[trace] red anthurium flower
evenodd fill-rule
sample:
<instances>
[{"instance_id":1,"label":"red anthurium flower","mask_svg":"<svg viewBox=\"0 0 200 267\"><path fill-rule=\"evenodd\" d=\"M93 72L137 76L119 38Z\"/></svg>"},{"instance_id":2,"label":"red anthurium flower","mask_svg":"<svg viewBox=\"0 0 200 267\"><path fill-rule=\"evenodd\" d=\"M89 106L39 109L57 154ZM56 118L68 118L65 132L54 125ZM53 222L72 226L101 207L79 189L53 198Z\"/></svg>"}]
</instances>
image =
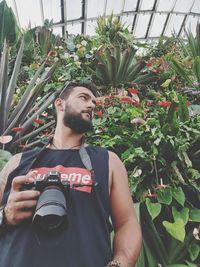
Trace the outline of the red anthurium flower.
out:
<instances>
[{"instance_id":1,"label":"red anthurium flower","mask_svg":"<svg viewBox=\"0 0 200 267\"><path fill-rule=\"evenodd\" d=\"M0 143L5 144L9 143L13 138L11 135L3 136L4 135L0 136Z\"/></svg>"},{"instance_id":2,"label":"red anthurium flower","mask_svg":"<svg viewBox=\"0 0 200 267\"><path fill-rule=\"evenodd\" d=\"M133 88L130 88L128 89L129 93L133 94L137 94L139 91L137 89Z\"/></svg>"},{"instance_id":3,"label":"red anthurium flower","mask_svg":"<svg viewBox=\"0 0 200 267\"><path fill-rule=\"evenodd\" d=\"M151 193L150 189L149 188L148 193L144 194L144 196L149 197L157 197L158 195L159 194Z\"/></svg>"},{"instance_id":4,"label":"red anthurium flower","mask_svg":"<svg viewBox=\"0 0 200 267\"><path fill-rule=\"evenodd\" d=\"M95 114L99 117L103 117L103 112L99 111L98 110Z\"/></svg>"},{"instance_id":5,"label":"red anthurium flower","mask_svg":"<svg viewBox=\"0 0 200 267\"><path fill-rule=\"evenodd\" d=\"M55 57L57 54L57 52L55 51L51 51L48 53L48 57Z\"/></svg>"},{"instance_id":6,"label":"red anthurium flower","mask_svg":"<svg viewBox=\"0 0 200 267\"><path fill-rule=\"evenodd\" d=\"M146 102L146 106L150 107L150 105L151 107L153 103L154 102L149 100Z\"/></svg>"},{"instance_id":7,"label":"red anthurium flower","mask_svg":"<svg viewBox=\"0 0 200 267\"><path fill-rule=\"evenodd\" d=\"M103 106L103 103L101 101L97 101L96 104L96 106Z\"/></svg>"},{"instance_id":8,"label":"red anthurium flower","mask_svg":"<svg viewBox=\"0 0 200 267\"><path fill-rule=\"evenodd\" d=\"M14 127L16 128L12 128L11 131L14 132L21 132L25 131L25 128L21 127Z\"/></svg>"},{"instance_id":9,"label":"red anthurium flower","mask_svg":"<svg viewBox=\"0 0 200 267\"><path fill-rule=\"evenodd\" d=\"M113 97L111 95L107 95L106 97L105 95L105 99L109 99Z\"/></svg>"},{"instance_id":10,"label":"red anthurium flower","mask_svg":"<svg viewBox=\"0 0 200 267\"><path fill-rule=\"evenodd\" d=\"M147 67L151 67L153 65L152 62L150 62L146 63L146 65Z\"/></svg>"},{"instance_id":11,"label":"red anthurium flower","mask_svg":"<svg viewBox=\"0 0 200 267\"><path fill-rule=\"evenodd\" d=\"M171 102L167 101L159 101L157 104L158 106L163 107L167 107L171 106Z\"/></svg>"},{"instance_id":12,"label":"red anthurium flower","mask_svg":"<svg viewBox=\"0 0 200 267\"><path fill-rule=\"evenodd\" d=\"M160 182L160 183L157 187L157 189L163 189L171 187L170 186L166 184L163 184L163 181L161 177Z\"/></svg>"},{"instance_id":13,"label":"red anthurium flower","mask_svg":"<svg viewBox=\"0 0 200 267\"><path fill-rule=\"evenodd\" d=\"M133 103L133 100L129 97L122 97L121 100L123 102L131 104Z\"/></svg>"},{"instance_id":14,"label":"red anthurium flower","mask_svg":"<svg viewBox=\"0 0 200 267\"><path fill-rule=\"evenodd\" d=\"M38 124L43 124L44 122L38 118L35 118L33 121Z\"/></svg>"}]
</instances>

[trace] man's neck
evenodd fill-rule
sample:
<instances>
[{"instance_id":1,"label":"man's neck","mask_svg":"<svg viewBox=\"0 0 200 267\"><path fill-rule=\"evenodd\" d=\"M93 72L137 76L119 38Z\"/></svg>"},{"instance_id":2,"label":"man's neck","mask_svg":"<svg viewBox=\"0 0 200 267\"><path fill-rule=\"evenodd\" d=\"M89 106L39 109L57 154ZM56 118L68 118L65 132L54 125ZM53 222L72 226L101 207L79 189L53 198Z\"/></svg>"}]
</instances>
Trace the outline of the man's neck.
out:
<instances>
[{"instance_id":1,"label":"man's neck","mask_svg":"<svg viewBox=\"0 0 200 267\"><path fill-rule=\"evenodd\" d=\"M81 142L82 140L83 134L79 134L74 132L74 131L67 127L61 129L57 128L56 127L55 133L53 138L52 143L54 147L54 148L61 149L71 149L76 148L76 149L80 147L81 146Z\"/></svg>"}]
</instances>

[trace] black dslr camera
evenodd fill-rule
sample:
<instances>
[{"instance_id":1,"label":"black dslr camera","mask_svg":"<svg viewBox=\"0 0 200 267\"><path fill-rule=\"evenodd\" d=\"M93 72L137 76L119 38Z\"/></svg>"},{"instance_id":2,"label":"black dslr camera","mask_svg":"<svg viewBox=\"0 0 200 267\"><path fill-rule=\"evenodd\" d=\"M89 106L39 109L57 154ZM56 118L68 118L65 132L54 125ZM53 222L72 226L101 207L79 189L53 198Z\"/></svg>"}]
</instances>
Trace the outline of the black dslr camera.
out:
<instances>
[{"instance_id":1,"label":"black dslr camera","mask_svg":"<svg viewBox=\"0 0 200 267\"><path fill-rule=\"evenodd\" d=\"M24 185L23 190L37 190L41 192L41 194L38 200L35 212L32 221L33 227L39 230L50 231L62 230L68 226L67 202L69 196L70 188L70 182L60 179L60 173L56 171L49 171L45 176L44 180L36 180L32 183Z\"/></svg>"}]
</instances>

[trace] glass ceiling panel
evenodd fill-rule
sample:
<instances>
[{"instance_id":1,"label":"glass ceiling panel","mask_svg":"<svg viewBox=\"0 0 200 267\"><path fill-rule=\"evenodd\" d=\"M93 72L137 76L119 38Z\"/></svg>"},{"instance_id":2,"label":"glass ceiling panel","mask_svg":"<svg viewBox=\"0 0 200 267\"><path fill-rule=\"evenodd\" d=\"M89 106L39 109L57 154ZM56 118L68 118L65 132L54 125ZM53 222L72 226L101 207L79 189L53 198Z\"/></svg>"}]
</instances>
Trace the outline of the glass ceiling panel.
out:
<instances>
[{"instance_id":1,"label":"glass ceiling panel","mask_svg":"<svg viewBox=\"0 0 200 267\"><path fill-rule=\"evenodd\" d=\"M124 11L135 11L136 9L137 4L137 0L126 0L125 3L124 7Z\"/></svg>"},{"instance_id":2,"label":"glass ceiling panel","mask_svg":"<svg viewBox=\"0 0 200 267\"><path fill-rule=\"evenodd\" d=\"M191 12L198 13L200 13L200 1L198 0L196 0L193 7L192 8Z\"/></svg>"},{"instance_id":3,"label":"glass ceiling panel","mask_svg":"<svg viewBox=\"0 0 200 267\"><path fill-rule=\"evenodd\" d=\"M151 30L149 34L152 37L157 37L161 35L163 30L164 24L166 20L167 16L166 14L156 14L154 18L153 24Z\"/></svg>"},{"instance_id":4,"label":"glass ceiling panel","mask_svg":"<svg viewBox=\"0 0 200 267\"><path fill-rule=\"evenodd\" d=\"M82 33L81 32L81 23L74 23L76 24L71 25L73 24L68 24L67 27L67 33L70 34L76 34L74 35Z\"/></svg>"},{"instance_id":5,"label":"glass ceiling panel","mask_svg":"<svg viewBox=\"0 0 200 267\"><path fill-rule=\"evenodd\" d=\"M132 27L133 21L135 16L131 15L127 16L123 16L121 17L121 21L125 26L126 27L127 27L130 32L132 31Z\"/></svg>"},{"instance_id":6,"label":"glass ceiling panel","mask_svg":"<svg viewBox=\"0 0 200 267\"><path fill-rule=\"evenodd\" d=\"M190 29L194 35L196 32L197 21L198 22L199 22L199 18L197 17L189 16L187 21L186 25L185 29L186 27L186 30Z\"/></svg>"},{"instance_id":7,"label":"glass ceiling panel","mask_svg":"<svg viewBox=\"0 0 200 267\"><path fill-rule=\"evenodd\" d=\"M136 28L134 32L133 33L134 36L138 38L143 38L145 37L148 25L149 24L150 14L139 14L137 20Z\"/></svg>"},{"instance_id":8,"label":"glass ceiling panel","mask_svg":"<svg viewBox=\"0 0 200 267\"><path fill-rule=\"evenodd\" d=\"M104 12L104 9L105 5L104 1L94 0L88 0L87 9L87 16L88 18L102 16ZM95 9L94 7L95 5Z\"/></svg>"},{"instance_id":9,"label":"glass ceiling panel","mask_svg":"<svg viewBox=\"0 0 200 267\"><path fill-rule=\"evenodd\" d=\"M170 36L174 33L178 34L184 18L184 15L178 15L172 14L168 25L165 33L163 34L166 36Z\"/></svg>"},{"instance_id":10,"label":"glass ceiling panel","mask_svg":"<svg viewBox=\"0 0 200 267\"><path fill-rule=\"evenodd\" d=\"M172 9L175 2L175 0L166 0L168 1L164 0L160 0L158 4L157 11L171 11L171 9Z\"/></svg>"},{"instance_id":11,"label":"glass ceiling panel","mask_svg":"<svg viewBox=\"0 0 200 267\"><path fill-rule=\"evenodd\" d=\"M13 1L6 1L9 6L11 6L15 14L18 13L19 20L20 26L24 29L26 29L31 26L32 27L38 26L43 24L42 19L39 0L32 1L22 0L15 0L17 8L17 10L15 10L15 9ZM30 12L31 10L31 14L30 16Z\"/></svg>"},{"instance_id":12,"label":"glass ceiling panel","mask_svg":"<svg viewBox=\"0 0 200 267\"><path fill-rule=\"evenodd\" d=\"M122 5L123 1L119 1L119 0L118 1L114 0L107 0L106 13L106 15L110 15L113 11L113 14L117 14L121 13L122 9Z\"/></svg>"},{"instance_id":13,"label":"glass ceiling panel","mask_svg":"<svg viewBox=\"0 0 200 267\"><path fill-rule=\"evenodd\" d=\"M76 19L80 18L82 15L82 0L66 0L66 4L67 10L66 15L67 13L67 20Z\"/></svg>"},{"instance_id":14,"label":"glass ceiling panel","mask_svg":"<svg viewBox=\"0 0 200 267\"><path fill-rule=\"evenodd\" d=\"M96 26L96 21L88 21L86 24L86 34L91 36L95 36L96 34L95 30Z\"/></svg>"},{"instance_id":15,"label":"glass ceiling panel","mask_svg":"<svg viewBox=\"0 0 200 267\"><path fill-rule=\"evenodd\" d=\"M181 12L189 12L192 4L193 2L193 0L178 0L174 8L174 11Z\"/></svg>"},{"instance_id":16,"label":"glass ceiling panel","mask_svg":"<svg viewBox=\"0 0 200 267\"><path fill-rule=\"evenodd\" d=\"M61 13L60 0L43 0L43 4L44 16L45 19L49 19L50 21L52 18L54 23L61 21Z\"/></svg>"},{"instance_id":17,"label":"glass ceiling panel","mask_svg":"<svg viewBox=\"0 0 200 267\"><path fill-rule=\"evenodd\" d=\"M167 24L165 35L170 36L173 31L179 33L184 19L185 17L185 26L191 28L191 31L195 33L196 25L200 18L200 0L156 0L130 0L63 0L66 4L65 17L67 21L67 28L71 34L81 33L81 30L88 34L94 35L97 16L109 15L113 12L115 14L120 15L122 21L128 28L131 33L132 29L133 21L134 25L133 33L136 38L144 38L159 37L163 30L167 16L169 16L169 20ZM31 26L32 27L43 25L43 19L53 19L54 24L62 21L61 14L61 0L6 0L7 4L12 7L20 26L24 29L26 29ZM79 21L84 13L82 10L84 2L86 2L86 16L83 21ZM62 31L61 25L55 25L54 33L61 33ZM150 12L154 6L157 2L155 13ZM139 5L138 14L134 13ZM43 15L41 8L41 3L43 3ZM184 14L174 14L177 13L181 12ZM75 20L72 25L71 20ZM90 21L86 21L89 17ZM183 30L180 34L184 34ZM137 17L134 23L135 16ZM150 31L147 33L147 28ZM14 4L16 2L16 9ZM80 26L84 23L83 27Z\"/></svg>"},{"instance_id":18,"label":"glass ceiling panel","mask_svg":"<svg viewBox=\"0 0 200 267\"><path fill-rule=\"evenodd\" d=\"M143 0L141 6L140 10L152 10L154 5L155 0L149 0L147 1Z\"/></svg>"}]
</instances>

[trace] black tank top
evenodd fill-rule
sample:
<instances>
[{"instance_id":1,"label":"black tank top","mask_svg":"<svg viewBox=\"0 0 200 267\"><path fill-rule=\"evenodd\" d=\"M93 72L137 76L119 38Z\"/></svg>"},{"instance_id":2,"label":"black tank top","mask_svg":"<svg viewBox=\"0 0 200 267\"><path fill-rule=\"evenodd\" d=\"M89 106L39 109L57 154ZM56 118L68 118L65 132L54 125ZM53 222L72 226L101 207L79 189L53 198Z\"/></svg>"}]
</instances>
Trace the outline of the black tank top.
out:
<instances>
[{"instance_id":1,"label":"black tank top","mask_svg":"<svg viewBox=\"0 0 200 267\"><path fill-rule=\"evenodd\" d=\"M90 186L93 182L89 171L84 166L79 155L79 150L53 150L47 148L40 153L37 151L30 151L23 153L20 164L10 175L5 190L3 201L6 203L10 190L12 180L15 176L26 174L30 168L37 171L38 178L43 177L49 170L58 170L63 178L68 179L71 185L81 184L81 187L75 187L70 190L69 196L67 201L69 225L66 229L59 233L53 233L47 234L43 232L36 232L31 225L31 221L26 221L19 225L13 227L9 227L6 233L0 240L0 266L3 267L104 267L111 259L110 229L109 227L110 207L108 183L108 153L106 149L94 147L87 147L86 149L91 159L92 165L95 173L95 177L98 184L96 188L97 192Z\"/></svg>"}]
</instances>

